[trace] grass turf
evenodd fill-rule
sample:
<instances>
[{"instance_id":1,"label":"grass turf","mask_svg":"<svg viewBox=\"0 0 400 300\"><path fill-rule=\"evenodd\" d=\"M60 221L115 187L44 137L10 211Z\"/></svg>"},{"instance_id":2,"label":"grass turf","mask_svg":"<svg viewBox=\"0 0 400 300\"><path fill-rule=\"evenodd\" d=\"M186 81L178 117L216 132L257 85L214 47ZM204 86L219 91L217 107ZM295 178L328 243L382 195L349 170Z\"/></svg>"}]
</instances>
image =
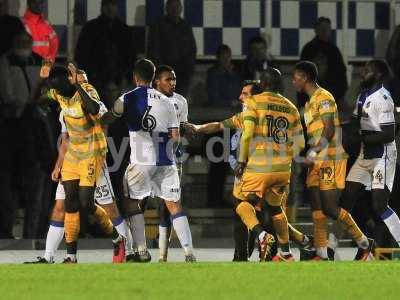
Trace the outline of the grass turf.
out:
<instances>
[{"instance_id":1,"label":"grass turf","mask_svg":"<svg viewBox=\"0 0 400 300\"><path fill-rule=\"evenodd\" d=\"M348 262L299 262L295 263L201 263L189 264L179 263L157 264L123 264L119 265L105 264L51 265L0 265L0 299L93 299L97 300L104 299L112 300L127 299L252 299L386 299L400 299L400 262L370 262L366 263Z\"/></svg>"}]
</instances>

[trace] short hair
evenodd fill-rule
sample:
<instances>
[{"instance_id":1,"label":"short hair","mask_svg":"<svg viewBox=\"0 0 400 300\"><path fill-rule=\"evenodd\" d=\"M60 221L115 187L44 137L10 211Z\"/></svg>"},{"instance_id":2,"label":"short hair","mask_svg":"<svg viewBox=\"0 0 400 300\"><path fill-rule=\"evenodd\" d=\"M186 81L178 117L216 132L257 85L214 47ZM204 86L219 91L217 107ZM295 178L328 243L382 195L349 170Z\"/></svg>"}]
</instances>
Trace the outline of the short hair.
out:
<instances>
[{"instance_id":1,"label":"short hair","mask_svg":"<svg viewBox=\"0 0 400 300\"><path fill-rule=\"evenodd\" d=\"M272 67L268 67L265 71L261 73L261 86L265 89L272 92L278 93L282 93L283 89L282 77L281 72L277 69Z\"/></svg>"},{"instance_id":2,"label":"short hair","mask_svg":"<svg viewBox=\"0 0 400 300\"><path fill-rule=\"evenodd\" d=\"M259 94L263 92L263 90L260 84L260 80L245 80L243 83L243 87L247 86L251 86L251 95L255 95Z\"/></svg>"},{"instance_id":3,"label":"short hair","mask_svg":"<svg viewBox=\"0 0 400 300\"><path fill-rule=\"evenodd\" d=\"M69 76L69 70L65 67L60 65L56 65L52 67L49 73L49 77L48 77L50 80L58 78L64 77L68 78Z\"/></svg>"},{"instance_id":4,"label":"short hair","mask_svg":"<svg viewBox=\"0 0 400 300\"><path fill-rule=\"evenodd\" d=\"M307 77L309 81L311 81L315 82L317 80L318 76L318 70L316 64L310 61L299 61L295 66L295 70L304 73Z\"/></svg>"},{"instance_id":5,"label":"short hair","mask_svg":"<svg viewBox=\"0 0 400 300\"><path fill-rule=\"evenodd\" d=\"M155 73L155 66L153 62L148 59L139 59L135 64L134 69L134 73L137 77L146 82L149 83L153 81Z\"/></svg>"},{"instance_id":6,"label":"short hair","mask_svg":"<svg viewBox=\"0 0 400 300\"><path fill-rule=\"evenodd\" d=\"M155 75L155 79L159 79L160 78L162 73L167 72L174 72L174 69L171 67L167 65L160 65L156 68Z\"/></svg>"},{"instance_id":7,"label":"short hair","mask_svg":"<svg viewBox=\"0 0 400 300\"><path fill-rule=\"evenodd\" d=\"M319 17L316 22L315 24L315 28L322 24L323 23L327 23L331 24L331 22L330 18L325 17L321 16L323 17Z\"/></svg>"},{"instance_id":8,"label":"short hair","mask_svg":"<svg viewBox=\"0 0 400 300\"><path fill-rule=\"evenodd\" d=\"M256 36L252 38L251 38L248 44L249 48L252 44L261 43L265 46L267 46L266 40L262 37L260 36Z\"/></svg>"},{"instance_id":9,"label":"short hair","mask_svg":"<svg viewBox=\"0 0 400 300\"><path fill-rule=\"evenodd\" d=\"M217 57L221 55L221 53L225 51L229 51L231 54L231 49L228 45L224 44L222 44L217 48L216 53L216 55Z\"/></svg>"},{"instance_id":10,"label":"short hair","mask_svg":"<svg viewBox=\"0 0 400 300\"><path fill-rule=\"evenodd\" d=\"M390 68L386 61L381 59L373 59L369 61L368 60L367 64L372 66L378 73L381 73L383 82L384 81L390 79L392 75L391 69Z\"/></svg>"}]
</instances>

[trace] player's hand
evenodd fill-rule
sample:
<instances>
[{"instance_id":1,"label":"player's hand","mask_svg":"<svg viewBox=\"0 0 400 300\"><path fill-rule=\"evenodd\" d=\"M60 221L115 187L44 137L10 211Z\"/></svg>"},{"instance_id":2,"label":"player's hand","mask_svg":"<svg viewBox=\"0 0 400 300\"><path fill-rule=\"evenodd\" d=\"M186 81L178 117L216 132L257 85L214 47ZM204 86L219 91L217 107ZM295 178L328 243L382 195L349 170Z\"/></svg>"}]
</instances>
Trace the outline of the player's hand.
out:
<instances>
[{"instance_id":1,"label":"player's hand","mask_svg":"<svg viewBox=\"0 0 400 300\"><path fill-rule=\"evenodd\" d=\"M55 182L59 182L59 181L61 178L61 169L57 167L52 171L51 175L51 179Z\"/></svg>"},{"instance_id":2,"label":"player's hand","mask_svg":"<svg viewBox=\"0 0 400 300\"><path fill-rule=\"evenodd\" d=\"M87 83L88 81L86 72L80 69L78 69L77 72L77 82L78 84Z\"/></svg>"},{"instance_id":3,"label":"player's hand","mask_svg":"<svg viewBox=\"0 0 400 300\"><path fill-rule=\"evenodd\" d=\"M42 61L42 65L40 71L40 75L39 73L40 78L45 79L49 77L49 74L53 65L53 62L50 60L45 59Z\"/></svg>"},{"instance_id":4,"label":"player's hand","mask_svg":"<svg viewBox=\"0 0 400 300\"><path fill-rule=\"evenodd\" d=\"M314 165L316 157L317 157L318 153L312 148L307 152L306 157L303 163L304 163L304 165L308 167L312 167Z\"/></svg>"},{"instance_id":5,"label":"player's hand","mask_svg":"<svg viewBox=\"0 0 400 300\"><path fill-rule=\"evenodd\" d=\"M69 75L69 79L71 84L74 85L78 83L78 70L73 63L69 63L68 66Z\"/></svg>"},{"instance_id":6,"label":"player's hand","mask_svg":"<svg viewBox=\"0 0 400 300\"><path fill-rule=\"evenodd\" d=\"M244 162L239 162L236 167L234 171L235 177L240 178L241 178L244 172L245 166L246 168L246 163Z\"/></svg>"}]
</instances>

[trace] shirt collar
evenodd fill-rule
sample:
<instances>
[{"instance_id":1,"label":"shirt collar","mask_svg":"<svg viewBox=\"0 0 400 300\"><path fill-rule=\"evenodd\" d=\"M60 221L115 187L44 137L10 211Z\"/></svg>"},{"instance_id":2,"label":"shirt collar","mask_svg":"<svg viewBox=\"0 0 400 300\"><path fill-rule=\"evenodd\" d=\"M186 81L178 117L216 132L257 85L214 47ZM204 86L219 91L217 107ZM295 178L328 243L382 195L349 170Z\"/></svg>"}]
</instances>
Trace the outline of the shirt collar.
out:
<instances>
[{"instance_id":1,"label":"shirt collar","mask_svg":"<svg viewBox=\"0 0 400 300\"><path fill-rule=\"evenodd\" d=\"M373 94L377 91L381 89L382 87L383 89L383 84L380 84L373 88L365 91L368 97L369 96Z\"/></svg>"}]
</instances>

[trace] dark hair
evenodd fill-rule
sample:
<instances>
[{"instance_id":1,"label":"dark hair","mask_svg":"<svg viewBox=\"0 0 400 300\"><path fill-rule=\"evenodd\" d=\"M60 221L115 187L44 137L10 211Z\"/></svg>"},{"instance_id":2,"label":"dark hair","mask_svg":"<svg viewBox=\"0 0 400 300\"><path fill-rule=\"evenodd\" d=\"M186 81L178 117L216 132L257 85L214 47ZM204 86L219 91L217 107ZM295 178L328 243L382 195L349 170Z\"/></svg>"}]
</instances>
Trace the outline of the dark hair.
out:
<instances>
[{"instance_id":1,"label":"dark hair","mask_svg":"<svg viewBox=\"0 0 400 300\"><path fill-rule=\"evenodd\" d=\"M315 24L315 28L322 24L323 23L327 23L331 24L331 22L330 18L324 17L319 17L316 22Z\"/></svg>"},{"instance_id":2,"label":"dark hair","mask_svg":"<svg viewBox=\"0 0 400 300\"><path fill-rule=\"evenodd\" d=\"M283 89L282 77L281 73L278 69L270 67L268 67L265 71L261 73L261 88L262 86L264 90L266 90L277 93L282 93Z\"/></svg>"},{"instance_id":3,"label":"dark hair","mask_svg":"<svg viewBox=\"0 0 400 300\"><path fill-rule=\"evenodd\" d=\"M260 36L256 36L252 38L251 38L248 44L249 48L252 44L260 43L265 44L263 45L267 46L266 40L262 37Z\"/></svg>"},{"instance_id":4,"label":"dark hair","mask_svg":"<svg viewBox=\"0 0 400 300\"><path fill-rule=\"evenodd\" d=\"M231 52L231 48L227 45L226 44L222 44L217 48L216 53L216 55L217 57L221 55L224 51L227 51Z\"/></svg>"},{"instance_id":5,"label":"dark hair","mask_svg":"<svg viewBox=\"0 0 400 300\"><path fill-rule=\"evenodd\" d=\"M140 59L135 63L134 70L135 75L142 80L148 83L152 82L154 78L155 72L155 66L152 61L151 61L147 59Z\"/></svg>"},{"instance_id":6,"label":"dark hair","mask_svg":"<svg viewBox=\"0 0 400 300\"><path fill-rule=\"evenodd\" d=\"M64 77L68 78L69 74L69 72L67 68L63 66L59 65L56 65L51 68L48 79L50 80L58 78Z\"/></svg>"},{"instance_id":7,"label":"dark hair","mask_svg":"<svg viewBox=\"0 0 400 300\"><path fill-rule=\"evenodd\" d=\"M310 61L301 61L297 63L295 67L295 70L303 73L307 76L308 80L311 81L315 82L317 80L318 76L318 70L316 64Z\"/></svg>"},{"instance_id":8,"label":"dark hair","mask_svg":"<svg viewBox=\"0 0 400 300\"><path fill-rule=\"evenodd\" d=\"M243 83L243 87L251 85L251 95L255 95L259 94L263 92L263 90L260 84L260 80L245 80Z\"/></svg>"},{"instance_id":9,"label":"dark hair","mask_svg":"<svg viewBox=\"0 0 400 300\"><path fill-rule=\"evenodd\" d=\"M167 65L160 65L156 68L155 75L155 79L159 79L160 78L162 73L167 72L174 72L174 69L171 67Z\"/></svg>"},{"instance_id":10,"label":"dark hair","mask_svg":"<svg viewBox=\"0 0 400 300\"><path fill-rule=\"evenodd\" d=\"M386 82L391 79L392 73L390 68L386 61L381 59L373 59L369 61L368 60L367 64L372 66L376 72L381 74L382 77L381 78L382 82L388 83Z\"/></svg>"}]
</instances>

